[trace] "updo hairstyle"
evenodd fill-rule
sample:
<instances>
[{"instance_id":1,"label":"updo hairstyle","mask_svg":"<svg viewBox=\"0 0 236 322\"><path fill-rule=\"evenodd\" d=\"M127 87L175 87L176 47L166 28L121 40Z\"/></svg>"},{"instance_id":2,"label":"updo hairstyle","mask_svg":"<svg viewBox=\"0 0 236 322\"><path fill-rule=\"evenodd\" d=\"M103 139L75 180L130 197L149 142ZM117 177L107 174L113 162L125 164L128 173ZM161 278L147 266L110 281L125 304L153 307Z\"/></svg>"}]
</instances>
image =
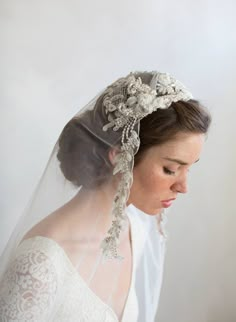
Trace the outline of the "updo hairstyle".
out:
<instances>
[{"instance_id":1,"label":"updo hairstyle","mask_svg":"<svg viewBox=\"0 0 236 322\"><path fill-rule=\"evenodd\" d=\"M70 120L63 129L58 142L58 150L57 157L60 163L60 168L66 179L78 187L82 186L91 189L97 188L107 182L112 176L113 166L110 161L108 155L110 149L118 146L121 138L121 131L114 131L110 129L106 132L101 129L108 121L102 103L104 95L101 95L95 105L94 109L86 111L80 115ZM173 139L180 132L206 134L209 128L211 121L211 116L205 107L203 107L199 101L192 99L186 102L180 101L171 104L169 108L165 109L159 109L145 117L140 122L140 129L139 133L140 141L140 147L134 158L134 167L142 160L143 155L150 147L165 143ZM144 84L149 84L152 77L151 73L144 72L138 75Z\"/></svg>"}]
</instances>

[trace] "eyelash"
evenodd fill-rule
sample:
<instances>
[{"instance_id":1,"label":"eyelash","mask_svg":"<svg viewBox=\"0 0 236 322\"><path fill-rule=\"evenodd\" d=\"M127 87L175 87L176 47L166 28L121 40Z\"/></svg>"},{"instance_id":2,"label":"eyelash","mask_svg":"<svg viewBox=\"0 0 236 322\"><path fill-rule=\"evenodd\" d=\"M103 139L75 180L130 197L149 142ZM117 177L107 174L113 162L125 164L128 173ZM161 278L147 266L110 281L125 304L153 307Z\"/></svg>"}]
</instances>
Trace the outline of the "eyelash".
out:
<instances>
[{"instance_id":1,"label":"eyelash","mask_svg":"<svg viewBox=\"0 0 236 322\"><path fill-rule=\"evenodd\" d=\"M169 175L175 175L175 172L168 169L169 168L163 167L164 173L165 173Z\"/></svg>"}]
</instances>

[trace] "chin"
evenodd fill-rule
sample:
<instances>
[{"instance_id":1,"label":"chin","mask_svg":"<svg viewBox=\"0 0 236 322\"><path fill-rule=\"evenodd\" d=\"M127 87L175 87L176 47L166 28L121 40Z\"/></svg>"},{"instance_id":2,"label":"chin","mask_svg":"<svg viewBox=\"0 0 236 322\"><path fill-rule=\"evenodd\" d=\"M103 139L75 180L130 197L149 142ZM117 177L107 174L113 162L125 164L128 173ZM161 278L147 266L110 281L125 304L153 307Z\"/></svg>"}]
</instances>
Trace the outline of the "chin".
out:
<instances>
[{"instance_id":1,"label":"chin","mask_svg":"<svg viewBox=\"0 0 236 322\"><path fill-rule=\"evenodd\" d=\"M146 215L153 216L160 214L163 208L153 208L139 207L134 204L133 204L134 206L146 214Z\"/></svg>"},{"instance_id":2,"label":"chin","mask_svg":"<svg viewBox=\"0 0 236 322\"><path fill-rule=\"evenodd\" d=\"M162 210L162 208L158 208L158 209L148 212L146 212L147 215L154 216L160 214Z\"/></svg>"}]
</instances>

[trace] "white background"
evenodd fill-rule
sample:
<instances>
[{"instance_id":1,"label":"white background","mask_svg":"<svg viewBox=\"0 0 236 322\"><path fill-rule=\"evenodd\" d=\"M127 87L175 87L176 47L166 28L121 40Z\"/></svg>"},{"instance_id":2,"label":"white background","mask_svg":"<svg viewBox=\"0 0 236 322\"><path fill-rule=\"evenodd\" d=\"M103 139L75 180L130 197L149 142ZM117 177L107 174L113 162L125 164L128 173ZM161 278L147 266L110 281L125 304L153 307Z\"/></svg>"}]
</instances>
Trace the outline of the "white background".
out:
<instances>
[{"instance_id":1,"label":"white background","mask_svg":"<svg viewBox=\"0 0 236 322\"><path fill-rule=\"evenodd\" d=\"M236 63L235 20L236 4L234 0L181 0L177 1L141 0L92 0L40 0L0 0L1 25L0 62L0 147L1 157L0 176L1 180L0 195L1 208L0 245L2 249L25 205L43 170L52 148L63 126L78 110L100 90L117 78L136 70L157 70L170 73L183 82L212 112L213 124L201 160L191 171L189 193L178 200L169 213L168 229L169 237L163 284L157 322L236 322L235 298L236 294L236 252L236 214L234 185L236 177L236 101L235 97L236 83Z\"/></svg>"}]
</instances>

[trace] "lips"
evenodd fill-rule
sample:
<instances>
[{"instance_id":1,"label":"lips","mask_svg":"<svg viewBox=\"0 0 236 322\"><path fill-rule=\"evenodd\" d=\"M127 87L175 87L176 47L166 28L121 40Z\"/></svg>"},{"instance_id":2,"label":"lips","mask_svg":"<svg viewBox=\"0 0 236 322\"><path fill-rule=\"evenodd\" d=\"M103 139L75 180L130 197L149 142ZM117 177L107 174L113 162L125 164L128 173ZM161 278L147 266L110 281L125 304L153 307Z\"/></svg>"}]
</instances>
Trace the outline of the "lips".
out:
<instances>
[{"instance_id":1,"label":"lips","mask_svg":"<svg viewBox=\"0 0 236 322\"><path fill-rule=\"evenodd\" d=\"M163 200L161 202L163 207L166 208L170 207L172 203L175 199L176 198L171 198L173 199Z\"/></svg>"},{"instance_id":2,"label":"lips","mask_svg":"<svg viewBox=\"0 0 236 322\"><path fill-rule=\"evenodd\" d=\"M175 200L177 198L172 198L167 200L163 200L160 202L167 202Z\"/></svg>"}]
</instances>

